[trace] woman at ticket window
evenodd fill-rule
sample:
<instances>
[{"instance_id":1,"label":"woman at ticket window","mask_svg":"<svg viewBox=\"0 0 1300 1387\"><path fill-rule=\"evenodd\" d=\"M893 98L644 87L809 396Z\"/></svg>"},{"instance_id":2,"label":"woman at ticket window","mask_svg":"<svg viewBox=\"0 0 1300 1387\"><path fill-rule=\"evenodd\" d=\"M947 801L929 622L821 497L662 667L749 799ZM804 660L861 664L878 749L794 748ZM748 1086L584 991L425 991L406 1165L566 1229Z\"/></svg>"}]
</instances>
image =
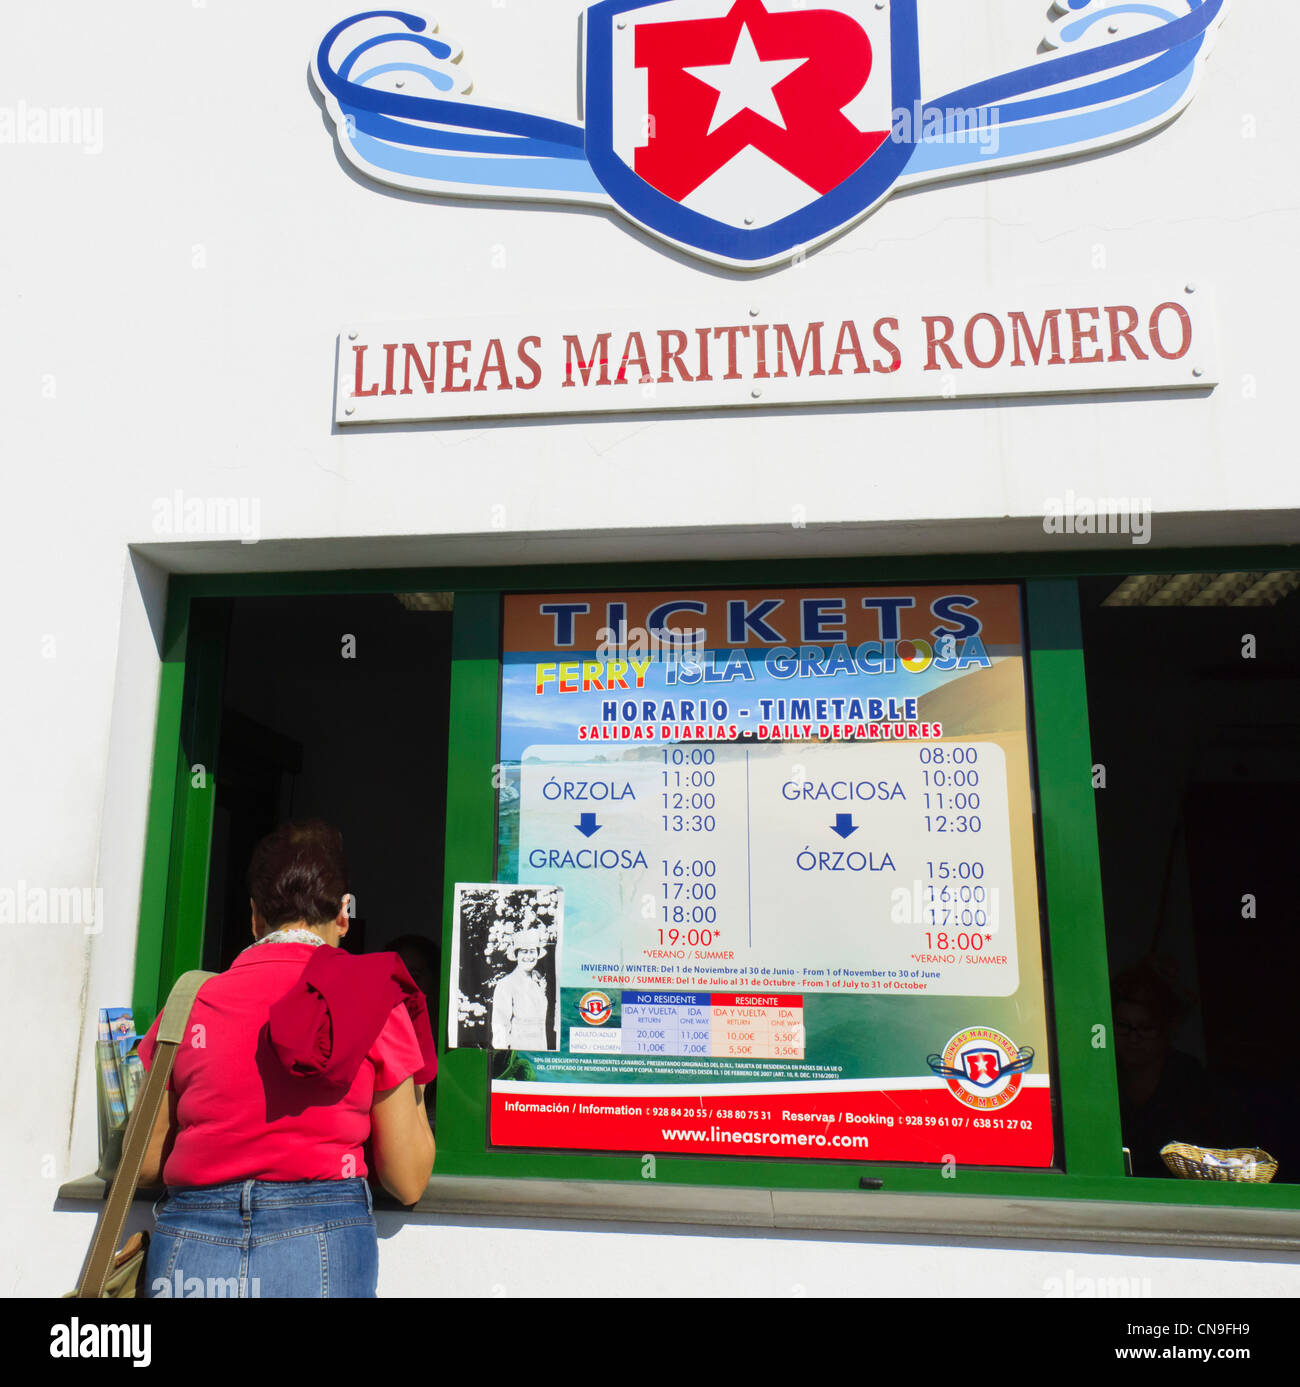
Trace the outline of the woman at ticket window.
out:
<instances>
[{"instance_id":1,"label":"woman at ticket window","mask_svg":"<svg viewBox=\"0 0 1300 1387\"><path fill-rule=\"evenodd\" d=\"M548 1050L547 1029L548 1000L543 977L536 972L536 964L547 953L541 931L523 930L514 935L507 948L507 958L515 963L515 969L498 983L493 990L491 1026L493 1049Z\"/></svg>"},{"instance_id":2,"label":"woman at ticket window","mask_svg":"<svg viewBox=\"0 0 1300 1387\"><path fill-rule=\"evenodd\" d=\"M146 1295L184 1295L217 1282L248 1296L375 1296L377 1280L377 1242L363 1146L368 1140L379 1183L405 1205L421 1197L431 1172L435 1144L422 1108L422 1091L437 1064L423 997L396 953L350 956L337 947L349 930L349 898L341 835L327 824L284 825L256 846L248 873L253 941L225 973L206 981L198 993L143 1167L141 1183L167 1183L145 1269ZM157 1021L139 1049L146 1066L152 1061Z\"/></svg>"}]
</instances>

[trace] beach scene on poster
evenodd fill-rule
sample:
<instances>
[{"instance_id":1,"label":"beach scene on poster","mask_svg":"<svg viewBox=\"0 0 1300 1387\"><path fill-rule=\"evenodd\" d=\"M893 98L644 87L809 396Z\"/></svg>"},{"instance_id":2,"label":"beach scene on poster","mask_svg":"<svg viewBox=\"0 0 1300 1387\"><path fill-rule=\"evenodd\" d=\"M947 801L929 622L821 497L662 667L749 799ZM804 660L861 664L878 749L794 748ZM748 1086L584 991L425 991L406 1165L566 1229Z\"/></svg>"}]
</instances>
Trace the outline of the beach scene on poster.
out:
<instances>
[{"instance_id":1,"label":"beach scene on poster","mask_svg":"<svg viewBox=\"0 0 1300 1387\"><path fill-rule=\"evenodd\" d=\"M493 1081L491 1135L496 1145L845 1158L1050 1165L1053 1146L1019 588L982 586L531 595L505 599L497 877L563 888L565 920L555 1045Z\"/></svg>"}]
</instances>

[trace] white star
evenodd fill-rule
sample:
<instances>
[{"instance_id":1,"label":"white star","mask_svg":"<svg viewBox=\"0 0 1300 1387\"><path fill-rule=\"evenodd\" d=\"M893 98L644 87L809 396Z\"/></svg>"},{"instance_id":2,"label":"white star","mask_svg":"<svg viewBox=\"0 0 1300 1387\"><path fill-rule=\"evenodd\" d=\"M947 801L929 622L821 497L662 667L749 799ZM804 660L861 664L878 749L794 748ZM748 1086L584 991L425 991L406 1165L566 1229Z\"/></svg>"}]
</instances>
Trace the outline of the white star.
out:
<instances>
[{"instance_id":1,"label":"white star","mask_svg":"<svg viewBox=\"0 0 1300 1387\"><path fill-rule=\"evenodd\" d=\"M807 62L809 58L765 61L760 59L746 24L743 23L730 63L683 69L718 91L719 95L708 131L708 135L742 111L748 109L785 129L786 124L774 93L774 87Z\"/></svg>"}]
</instances>

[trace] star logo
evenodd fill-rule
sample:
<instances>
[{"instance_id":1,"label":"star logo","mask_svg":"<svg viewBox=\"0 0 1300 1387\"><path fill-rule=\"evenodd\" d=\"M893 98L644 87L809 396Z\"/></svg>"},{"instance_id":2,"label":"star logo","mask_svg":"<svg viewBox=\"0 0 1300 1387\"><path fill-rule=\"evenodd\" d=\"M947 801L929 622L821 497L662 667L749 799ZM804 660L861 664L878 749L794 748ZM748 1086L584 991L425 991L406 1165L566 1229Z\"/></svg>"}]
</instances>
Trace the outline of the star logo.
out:
<instances>
[{"instance_id":1,"label":"star logo","mask_svg":"<svg viewBox=\"0 0 1300 1387\"><path fill-rule=\"evenodd\" d=\"M729 64L684 68L686 72L717 90L719 98L709 125L708 135L744 110L751 110L782 128L787 128L773 91L788 76L807 62L808 58L765 61L760 59L747 25L743 21L736 47Z\"/></svg>"},{"instance_id":2,"label":"star logo","mask_svg":"<svg viewBox=\"0 0 1300 1387\"><path fill-rule=\"evenodd\" d=\"M636 34L636 65L647 73L652 139L636 154L635 170L656 188L680 203L744 151L755 150L815 193L823 195L858 169L885 141L890 127L863 131L843 110L863 92L874 66L869 36L851 15L832 9L769 10L763 0L737 0L721 17L641 23Z\"/></svg>"}]
</instances>

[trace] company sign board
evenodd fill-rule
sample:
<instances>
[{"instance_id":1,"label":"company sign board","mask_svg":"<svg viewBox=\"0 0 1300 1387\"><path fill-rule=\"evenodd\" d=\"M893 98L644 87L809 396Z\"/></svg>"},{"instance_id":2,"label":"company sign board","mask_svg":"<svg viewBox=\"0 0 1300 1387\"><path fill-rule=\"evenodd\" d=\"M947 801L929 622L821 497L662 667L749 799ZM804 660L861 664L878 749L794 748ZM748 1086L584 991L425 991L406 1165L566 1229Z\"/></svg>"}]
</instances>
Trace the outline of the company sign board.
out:
<instances>
[{"instance_id":1,"label":"company sign board","mask_svg":"<svg viewBox=\"0 0 1300 1387\"><path fill-rule=\"evenodd\" d=\"M1155 390L1204 390L1216 384L1218 369L1210 294L1186 282L1127 288L1097 280L1088 284L1011 296L885 291L862 308L838 295L821 301L783 285L707 305L698 299L675 309L577 309L563 315L522 312L349 327L339 335L335 420L341 425L513 416L874 402Z\"/></svg>"}]
</instances>

